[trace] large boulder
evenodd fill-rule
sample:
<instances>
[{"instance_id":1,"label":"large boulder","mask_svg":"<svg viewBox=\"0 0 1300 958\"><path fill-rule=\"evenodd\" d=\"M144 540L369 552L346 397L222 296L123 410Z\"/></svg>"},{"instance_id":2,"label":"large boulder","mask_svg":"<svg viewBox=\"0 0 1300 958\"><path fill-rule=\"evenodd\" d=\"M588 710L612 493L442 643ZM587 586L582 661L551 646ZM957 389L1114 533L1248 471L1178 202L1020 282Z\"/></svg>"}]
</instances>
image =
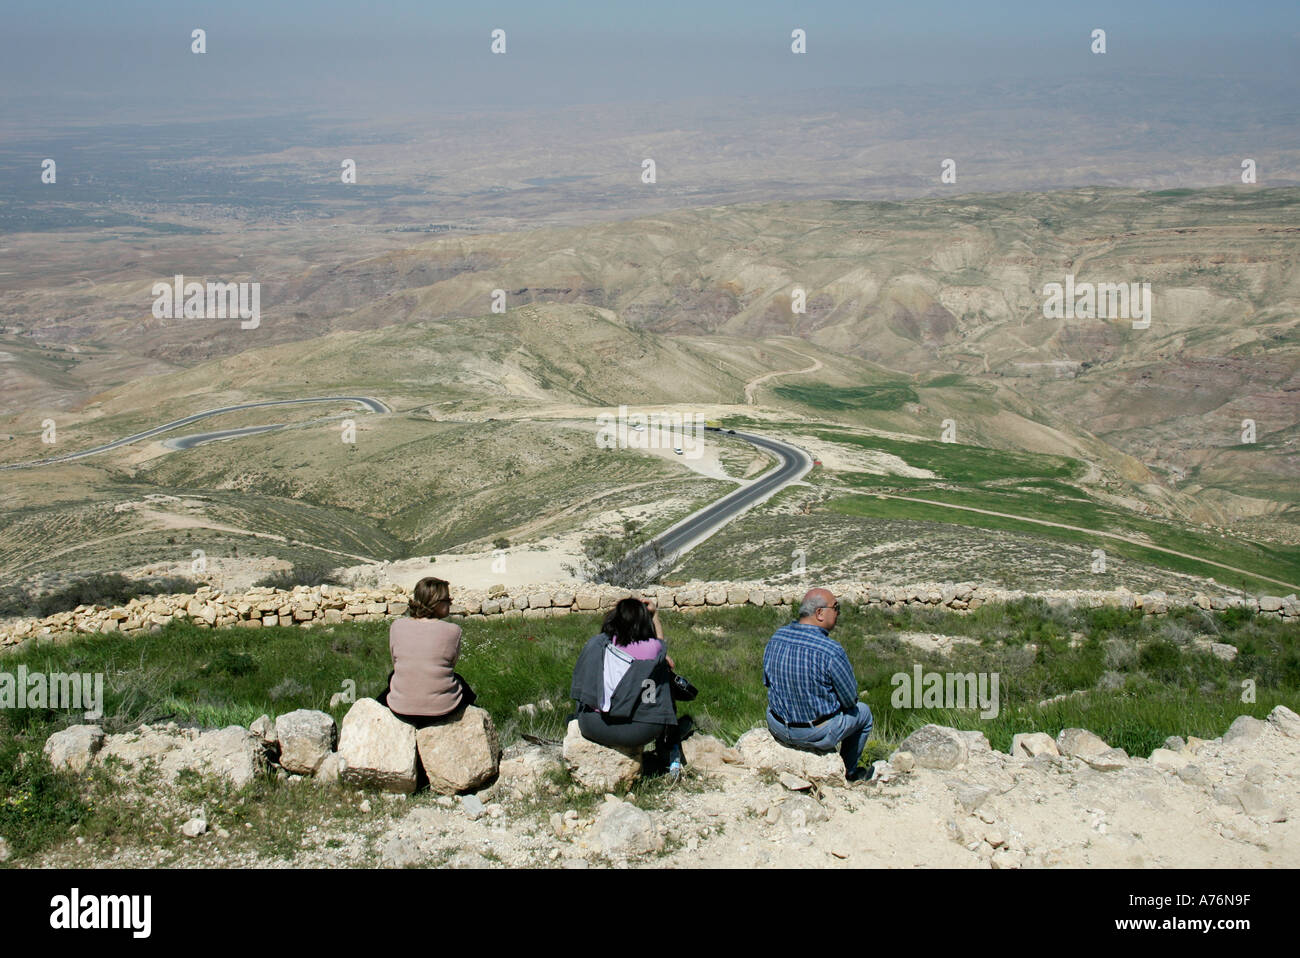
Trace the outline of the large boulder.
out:
<instances>
[{"instance_id":1,"label":"large boulder","mask_svg":"<svg viewBox=\"0 0 1300 958\"><path fill-rule=\"evenodd\" d=\"M754 728L744 733L737 742L736 748L746 766L754 769L767 770L777 774L787 772L810 781L842 785L846 783L844 763L837 750L826 753L810 752L787 747L777 742L768 728Z\"/></svg>"},{"instance_id":2,"label":"large boulder","mask_svg":"<svg viewBox=\"0 0 1300 958\"><path fill-rule=\"evenodd\" d=\"M261 744L246 728L235 726L202 732L170 725L156 728L144 725L131 732L107 736L102 747L95 756L95 763L109 767L119 763L130 770L157 769L167 781L174 781L181 771L190 770L223 778L239 788L247 784L264 768L264 754Z\"/></svg>"},{"instance_id":3,"label":"large boulder","mask_svg":"<svg viewBox=\"0 0 1300 958\"><path fill-rule=\"evenodd\" d=\"M642 750L638 748L612 748L589 741L582 736L578 723L575 719L569 723L562 749L562 757L573 778L585 787L593 790L609 792L620 786L629 786L642 771Z\"/></svg>"},{"instance_id":4,"label":"large boulder","mask_svg":"<svg viewBox=\"0 0 1300 958\"><path fill-rule=\"evenodd\" d=\"M105 742L105 733L99 725L75 725L55 733L48 738L44 746L44 753L55 769L68 769L78 774L84 773Z\"/></svg>"},{"instance_id":5,"label":"large boulder","mask_svg":"<svg viewBox=\"0 0 1300 958\"><path fill-rule=\"evenodd\" d=\"M933 724L927 724L910 735L900 744L898 752L910 752L914 766L937 769L953 769L965 764L969 757L970 738L957 730Z\"/></svg>"},{"instance_id":6,"label":"large boulder","mask_svg":"<svg viewBox=\"0 0 1300 958\"><path fill-rule=\"evenodd\" d=\"M396 718L388 708L371 698L362 698L355 702L343 720L339 738L338 754L344 765L340 778L347 785L373 787L384 791L409 794L415 791L417 779L417 759L416 730L410 725Z\"/></svg>"},{"instance_id":7,"label":"large boulder","mask_svg":"<svg viewBox=\"0 0 1300 958\"><path fill-rule=\"evenodd\" d=\"M277 717L275 724L275 732L280 748L279 765L291 774L314 775L322 762L333 751L336 739L336 727L333 717L322 711L300 709Z\"/></svg>"},{"instance_id":8,"label":"large boulder","mask_svg":"<svg viewBox=\"0 0 1300 958\"><path fill-rule=\"evenodd\" d=\"M486 784L497 776L501 757L501 749L496 729L489 713L480 708L470 706L439 722L419 730L416 735L417 750L432 790L441 794L452 794L474 790Z\"/></svg>"}]
</instances>

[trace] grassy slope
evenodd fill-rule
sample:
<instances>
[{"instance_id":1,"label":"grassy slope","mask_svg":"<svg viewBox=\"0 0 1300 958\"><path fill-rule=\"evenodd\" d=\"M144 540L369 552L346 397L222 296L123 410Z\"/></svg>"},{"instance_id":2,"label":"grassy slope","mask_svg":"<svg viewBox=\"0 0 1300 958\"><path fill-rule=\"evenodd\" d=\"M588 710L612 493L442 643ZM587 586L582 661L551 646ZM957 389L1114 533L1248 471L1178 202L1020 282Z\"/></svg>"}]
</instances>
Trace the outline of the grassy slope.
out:
<instances>
[{"instance_id":1,"label":"grassy slope","mask_svg":"<svg viewBox=\"0 0 1300 958\"><path fill-rule=\"evenodd\" d=\"M898 612L847 609L834 636L845 646L877 724L866 760L885 756L911 731L929 722L980 730L1002 751L1016 732L1085 727L1134 755L1146 755L1171 735L1219 736L1239 713L1263 717L1277 703L1300 709L1300 638L1292 625L1239 612L1215 613L1181 610L1160 621L1118 609L1052 610L1031 599L962 616L935 609ZM328 710L329 697L351 679L362 697L380 692L390 666L386 623L355 623L330 627L206 630L177 621L158 633L140 637L104 636L25 648L2 659L4 668L105 674L104 728L112 734L145 722L171 721L218 727L302 708ZM85 719L69 712L28 709L0 711L0 829L19 858L66 841L71 828L107 846L139 842L164 851L176 842L179 823L101 776L88 785L51 770L40 749L49 733ZM567 694L576 652L599 625L595 615L468 622L460 667L508 744L524 733L559 739L570 707ZM761 675L762 646L789 614L772 608L741 608L664 617L669 644L679 669L702 690L699 699L679 711L692 716L700 729L730 740L762 723L766 700ZM296 789L264 778L239 791L194 776L177 783L186 808L204 804L212 822L273 853L292 857L309 827L330 818L356 816L355 806L317 789ZM918 663L926 672L997 672L1001 712L987 721L974 710L896 709L891 704L897 673L911 674ZM982 644L958 648L950 659L919 652L894 637L899 630L975 636ZM1233 663L1179 649L1197 635L1238 645L1241 653ZM520 716L517 705L550 700L534 719ZM1081 688L1089 693L1040 707L1040 700ZM1243 680L1256 683L1256 701L1241 702ZM1084 635L1081 648L1068 647L1072 631ZM347 705L329 710L341 721Z\"/></svg>"}]
</instances>

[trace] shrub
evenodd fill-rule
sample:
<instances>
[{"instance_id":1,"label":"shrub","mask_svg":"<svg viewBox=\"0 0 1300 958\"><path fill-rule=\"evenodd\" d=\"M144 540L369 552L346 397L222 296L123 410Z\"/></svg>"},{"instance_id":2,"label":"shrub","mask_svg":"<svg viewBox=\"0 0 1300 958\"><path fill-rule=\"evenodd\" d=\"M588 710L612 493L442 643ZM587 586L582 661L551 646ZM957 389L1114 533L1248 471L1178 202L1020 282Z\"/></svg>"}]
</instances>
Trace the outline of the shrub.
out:
<instances>
[{"instance_id":1,"label":"shrub","mask_svg":"<svg viewBox=\"0 0 1300 958\"><path fill-rule=\"evenodd\" d=\"M583 559L576 564L565 564L564 569L572 575L597 584L608 584L631 590L642 589L658 581L665 558L662 548L645 534L636 520L624 520L621 536L599 535L587 539L583 544Z\"/></svg>"},{"instance_id":2,"label":"shrub","mask_svg":"<svg viewBox=\"0 0 1300 958\"><path fill-rule=\"evenodd\" d=\"M254 587L265 587L290 590L299 585L307 586L334 585L342 584L335 574L335 567L314 560L294 563L290 569L272 573L254 583Z\"/></svg>"},{"instance_id":3,"label":"shrub","mask_svg":"<svg viewBox=\"0 0 1300 958\"><path fill-rule=\"evenodd\" d=\"M67 835L69 827L81 821L86 812L73 775L55 772L43 754L39 743L24 744L6 737L0 740L0 833L8 841L15 856L21 857Z\"/></svg>"},{"instance_id":4,"label":"shrub","mask_svg":"<svg viewBox=\"0 0 1300 958\"><path fill-rule=\"evenodd\" d=\"M1147 644L1140 650L1138 659L1139 666L1165 682L1175 681L1182 664L1180 649L1170 641L1158 640Z\"/></svg>"},{"instance_id":5,"label":"shrub","mask_svg":"<svg viewBox=\"0 0 1300 958\"><path fill-rule=\"evenodd\" d=\"M201 670L203 675L223 674L235 677L245 676L257 671L258 666L254 658L247 653L237 652L227 649L220 649L211 662Z\"/></svg>"}]
</instances>

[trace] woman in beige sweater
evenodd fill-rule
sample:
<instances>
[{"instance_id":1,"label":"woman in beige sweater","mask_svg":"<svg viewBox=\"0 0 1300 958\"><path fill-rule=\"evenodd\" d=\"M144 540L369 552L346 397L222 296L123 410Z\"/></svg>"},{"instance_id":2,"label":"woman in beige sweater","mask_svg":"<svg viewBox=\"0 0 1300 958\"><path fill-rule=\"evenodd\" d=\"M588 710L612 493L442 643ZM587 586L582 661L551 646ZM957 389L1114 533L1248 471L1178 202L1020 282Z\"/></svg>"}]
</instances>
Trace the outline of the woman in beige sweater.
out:
<instances>
[{"instance_id":1,"label":"woman in beige sweater","mask_svg":"<svg viewBox=\"0 0 1300 958\"><path fill-rule=\"evenodd\" d=\"M418 728L427 726L475 702L476 695L462 677L454 671L460 653L462 632L460 626L444 621L451 606L449 583L439 578L425 577L415 586L409 608L410 616L394 621L390 629L390 648L393 664L388 687L378 700L389 708L396 717Z\"/></svg>"}]
</instances>

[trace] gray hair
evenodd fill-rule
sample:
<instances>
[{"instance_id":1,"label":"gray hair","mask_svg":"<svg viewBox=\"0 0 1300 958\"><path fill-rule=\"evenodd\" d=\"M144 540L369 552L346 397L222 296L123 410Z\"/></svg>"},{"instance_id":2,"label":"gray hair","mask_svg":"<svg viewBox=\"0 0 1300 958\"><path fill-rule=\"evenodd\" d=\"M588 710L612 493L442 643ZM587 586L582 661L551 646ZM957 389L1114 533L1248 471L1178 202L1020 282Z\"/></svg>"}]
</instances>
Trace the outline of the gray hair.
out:
<instances>
[{"instance_id":1,"label":"gray hair","mask_svg":"<svg viewBox=\"0 0 1300 958\"><path fill-rule=\"evenodd\" d=\"M798 614L798 618L811 617L817 610L830 607L831 603L827 602L823 596L815 594L804 598L799 608Z\"/></svg>"}]
</instances>

